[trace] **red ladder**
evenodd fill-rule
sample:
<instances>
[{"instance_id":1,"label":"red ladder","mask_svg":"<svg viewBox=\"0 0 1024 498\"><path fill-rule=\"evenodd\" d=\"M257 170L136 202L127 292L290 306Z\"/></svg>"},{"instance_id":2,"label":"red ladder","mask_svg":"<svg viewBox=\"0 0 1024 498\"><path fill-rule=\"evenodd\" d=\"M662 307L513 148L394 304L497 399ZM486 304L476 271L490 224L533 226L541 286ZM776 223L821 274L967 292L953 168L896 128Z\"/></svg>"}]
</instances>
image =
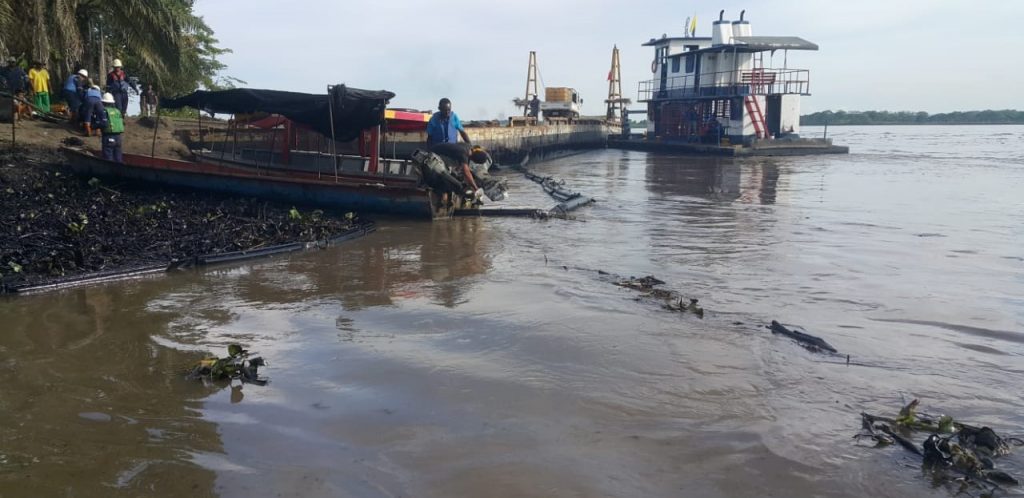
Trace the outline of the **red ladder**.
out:
<instances>
[{"instance_id":1,"label":"red ladder","mask_svg":"<svg viewBox=\"0 0 1024 498\"><path fill-rule=\"evenodd\" d=\"M748 95L744 99L746 109L751 118L755 131L756 136L759 140L767 137L765 119L756 96Z\"/></svg>"}]
</instances>

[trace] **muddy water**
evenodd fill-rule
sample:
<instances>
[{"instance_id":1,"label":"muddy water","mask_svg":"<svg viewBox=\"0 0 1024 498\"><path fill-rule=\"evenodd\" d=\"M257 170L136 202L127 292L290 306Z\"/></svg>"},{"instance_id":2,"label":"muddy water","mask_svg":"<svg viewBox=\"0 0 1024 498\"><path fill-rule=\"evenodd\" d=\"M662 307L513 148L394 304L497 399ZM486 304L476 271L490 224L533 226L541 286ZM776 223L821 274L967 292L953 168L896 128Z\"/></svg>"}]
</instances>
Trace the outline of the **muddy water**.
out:
<instances>
[{"instance_id":1,"label":"muddy water","mask_svg":"<svg viewBox=\"0 0 1024 498\"><path fill-rule=\"evenodd\" d=\"M465 219L436 224L384 221L378 233L340 248L194 273L0 301L0 496L702 496L950 496L924 479L913 460L897 449L873 450L852 445L862 411L891 412L906 398L920 397L927 408L1014 432L1024 432L1024 224L1024 127L833 128L829 133L855 150L850 156L732 160L681 158L601 150L534 166L600 199L575 222ZM203 386L184 381L179 374L190 361L239 341L268 358L269 386ZM704 320L665 312L602 280L596 269L627 275L655 274L706 307ZM851 356L851 363L808 352L762 328L772 319L802 325ZM535 185L510 174L515 205L551 205ZM1011 473L1024 474L1024 459L1018 454L1004 464Z\"/></svg>"}]
</instances>

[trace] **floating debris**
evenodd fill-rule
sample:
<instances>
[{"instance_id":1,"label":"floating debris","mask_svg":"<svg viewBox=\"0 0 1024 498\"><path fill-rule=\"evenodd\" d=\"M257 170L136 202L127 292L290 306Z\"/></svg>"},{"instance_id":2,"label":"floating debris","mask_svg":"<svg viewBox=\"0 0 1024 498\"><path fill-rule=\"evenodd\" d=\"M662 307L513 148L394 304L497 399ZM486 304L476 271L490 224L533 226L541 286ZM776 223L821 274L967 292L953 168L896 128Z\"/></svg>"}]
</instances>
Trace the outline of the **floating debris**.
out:
<instances>
[{"instance_id":1,"label":"floating debris","mask_svg":"<svg viewBox=\"0 0 1024 498\"><path fill-rule=\"evenodd\" d=\"M237 379L245 383L264 385L269 381L264 378L260 378L258 374L258 368L266 365L262 357L252 356L250 352L237 344L230 344L228 348L228 356L224 358L208 357L199 361L188 374L188 378L196 380L202 379L212 381L232 380Z\"/></svg>"},{"instance_id":2,"label":"floating debris","mask_svg":"<svg viewBox=\"0 0 1024 498\"><path fill-rule=\"evenodd\" d=\"M647 276L639 278L631 277L627 279L620 279L613 282L614 285L643 292L638 299L650 299L661 301L663 309L676 312L689 312L703 319L704 309L698 305L698 299L691 298L687 300L674 290L657 288L667 282L652 276ZM602 274L611 275L607 273L598 271Z\"/></svg>"},{"instance_id":3,"label":"floating debris","mask_svg":"<svg viewBox=\"0 0 1024 498\"><path fill-rule=\"evenodd\" d=\"M993 429L959 422L948 416L933 417L918 413L919 400L915 399L901 409L898 416L894 418L861 413L862 431L853 437L857 440L869 439L875 442L875 447L884 447L897 443L907 450L922 458L922 466L936 481L956 488L958 494L974 489L988 496L1005 486L1020 486L1020 481L1004 471L995 468L996 459L1010 454L1013 447L1024 445L1024 441L1016 437L1001 437ZM920 445L912 439L917 433L930 433Z\"/></svg>"},{"instance_id":4,"label":"floating debris","mask_svg":"<svg viewBox=\"0 0 1024 498\"><path fill-rule=\"evenodd\" d=\"M788 328L777 321L773 320L767 328L771 330L773 334L779 334L787 336L797 341L800 345L813 352L821 352L826 351L834 354L838 353L837 349L832 346L824 340L818 337L799 331L794 328Z\"/></svg>"}]
</instances>

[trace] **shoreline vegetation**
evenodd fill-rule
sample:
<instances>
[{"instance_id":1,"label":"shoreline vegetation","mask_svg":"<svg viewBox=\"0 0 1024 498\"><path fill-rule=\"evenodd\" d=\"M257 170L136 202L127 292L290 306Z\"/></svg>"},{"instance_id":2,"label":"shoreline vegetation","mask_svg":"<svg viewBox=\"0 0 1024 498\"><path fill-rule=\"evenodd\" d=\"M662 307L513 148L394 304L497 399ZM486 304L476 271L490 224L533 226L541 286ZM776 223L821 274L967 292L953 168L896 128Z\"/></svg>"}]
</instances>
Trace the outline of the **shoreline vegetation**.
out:
<instances>
[{"instance_id":1,"label":"shoreline vegetation","mask_svg":"<svg viewBox=\"0 0 1024 498\"><path fill-rule=\"evenodd\" d=\"M61 93L67 77L79 69L86 69L101 86L114 58L122 60L129 77L136 77L144 84L152 84L161 96L172 96L190 92L199 87L211 90L229 88L245 82L220 73L227 67L217 59L231 50L219 46L213 30L194 10L191 0L127 0L120 2L99 2L95 1L57 2L0 0L0 56L13 57L25 70L35 62L42 62L49 72L51 100L62 101Z\"/></svg>"},{"instance_id":2,"label":"shoreline vegetation","mask_svg":"<svg viewBox=\"0 0 1024 498\"><path fill-rule=\"evenodd\" d=\"M800 121L803 126L884 125L1024 125L1024 111L1006 110L962 111L946 113L930 114L926 112L896 111L830 111L825 111L802 115Z\"/></svg>"}]
</instances>

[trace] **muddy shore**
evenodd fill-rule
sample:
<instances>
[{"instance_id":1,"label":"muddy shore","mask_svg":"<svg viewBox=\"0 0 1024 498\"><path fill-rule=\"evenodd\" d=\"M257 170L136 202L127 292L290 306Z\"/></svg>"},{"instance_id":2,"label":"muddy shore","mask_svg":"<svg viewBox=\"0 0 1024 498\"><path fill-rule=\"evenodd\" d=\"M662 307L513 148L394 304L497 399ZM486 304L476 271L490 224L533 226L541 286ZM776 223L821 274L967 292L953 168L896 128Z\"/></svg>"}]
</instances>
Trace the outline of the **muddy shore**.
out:
<instances>
[{"instance_id":1,"label":"muddy shore","mask_svg":"<svg viewBox=\"0 0 1024 498\"><path fill-rule=\"evenodd\" d=\"M203 192L175 190L76 176L61 166L60 156L54 148L38 144L20 145L12 151L8 142L0 154L0 294L20 288L98 272L118 271L205 255L262 248L287 243L325 240L352 227L359 220L345 213L333 213L252 199Z\"/></svg>"}]
</instances>

